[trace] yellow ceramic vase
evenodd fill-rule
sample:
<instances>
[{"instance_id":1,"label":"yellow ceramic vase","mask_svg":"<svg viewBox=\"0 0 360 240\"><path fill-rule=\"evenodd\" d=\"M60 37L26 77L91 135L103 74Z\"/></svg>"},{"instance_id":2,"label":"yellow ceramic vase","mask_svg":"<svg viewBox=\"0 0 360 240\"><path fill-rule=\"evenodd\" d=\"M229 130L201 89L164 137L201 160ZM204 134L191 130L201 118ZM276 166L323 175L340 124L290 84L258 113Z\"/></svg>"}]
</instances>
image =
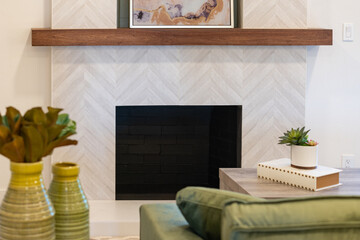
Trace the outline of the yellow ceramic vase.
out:
<instances>
[{"instance_id":1,"label":"yellow ceramic vase","mask_svg":"<svg viewBox=\"0 0 360 240\"><path fill-rule=\"evenodd\" d=\"M55 211L46 192L43 182L41 174L43 167L43 162L31 163L15 163L11 162L11 169L12 175L8 189L0 208L0 240L55 240Z\"/></svg>"},{"instance_id":2,"label":"yellow ceramic vase","mask_svg":"<svg viewBox=\"0 0 360 240\"><path fill-rule=\"evenodd\" d=\"M79 173L79 166L74 163L58 163L53 165L52 171L53 173L53 179L48 192L56 211L56 240L89 240L89 208L87 200L82 188L78 177Z\"/></svg>"}]
</instances>

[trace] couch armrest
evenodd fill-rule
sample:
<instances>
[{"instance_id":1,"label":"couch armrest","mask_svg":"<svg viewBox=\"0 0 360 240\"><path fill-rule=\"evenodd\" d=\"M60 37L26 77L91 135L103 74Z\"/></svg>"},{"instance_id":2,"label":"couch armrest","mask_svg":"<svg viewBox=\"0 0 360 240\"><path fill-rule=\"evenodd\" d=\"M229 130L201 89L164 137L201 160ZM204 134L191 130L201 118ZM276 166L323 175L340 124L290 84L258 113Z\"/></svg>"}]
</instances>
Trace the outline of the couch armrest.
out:
<instances>
[{"instance_id":1,"label":"couch armrest","mask_svg":"<svg viewBox=\"0 0 360 240\"><path fill-rule=\"evenodd\" d=\"M188 224L182 215L175 203L171 203L167 204L153 204L145 205L141 206L140 211L140 236L141 240L202 240L202 238L195 234L190 228Z\"/></svg>"}]
</instances>

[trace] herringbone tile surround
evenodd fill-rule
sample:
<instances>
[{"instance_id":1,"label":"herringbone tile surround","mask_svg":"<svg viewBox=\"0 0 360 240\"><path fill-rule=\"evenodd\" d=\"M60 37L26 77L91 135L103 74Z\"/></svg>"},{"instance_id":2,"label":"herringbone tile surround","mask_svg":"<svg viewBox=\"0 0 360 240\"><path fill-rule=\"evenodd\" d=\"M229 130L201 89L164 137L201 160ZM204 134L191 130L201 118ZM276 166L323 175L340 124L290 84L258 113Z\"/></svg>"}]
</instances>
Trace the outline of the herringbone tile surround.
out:
<instances>
[{"instance_id":1,"label":"herringbone tile surround","mask_svg":"<svg viewBox=\"0 0 360 240\"><path fill-rule=\"evenodd\" d=\"M114 199L115 191L115 105L201 105L230 104L243 105L243 150L242 161L243 167L254 167L257 162L288 155L288 148L277 145L277 138L287 128L304 125L305 113L306 53L306 47L250 47L228 46L166 46L120 47L53 47L52 52L52 98L54 106L65 108L78 123L78 132L79 146L72 148L66 148L56 151L52 161L74 161L80 163L82 183L90 199ZM93 9L92 14L97 14L99 21L84 21L81 26L90 28L103 27L112 28L117 25L114 17L109 24L108 15L102 18L109 6L102 1L84 0L79 2ZM65 13L66 8L61 6L75 1L63 1L53 0L53 27L62 28L71 28L71 18L74 23L73 28L77 28L80 21L76 15ZM258 17L258 22L249 22L247 26L256 27L256 23L262 23L262 14L265 10L260 6L245 15L244 21ZM306 23L306 4L301 15L298 8L290 8L284 13L278 9L275 13L280 17L290 15L289 9L295 11L297 17L293 21ZM303 4L305 0L291 0L293 4ZM280 4L281 0L269 0L274 4ZM286 18L292 28L296 24ZM116 8L116 0L110 6ZM251 2L265 2L258 0L252 0Z\"/></svg>"},{"instance_id":2,"label":"herringbone tile surround","mask_svg":"<svg viewBox=\"0 0 360 240\"><path fill-rule=\"evenodd\" d=\"M241 2L242 13L243 17L242 26L244 28L307 28L307 0L240 0Z\"/></svg>"},{"instance_id":3,"label":"herringbone tile surround","mask_svg":"<svg viewBox=\"0 0 360 240\"><path fill-rule=\"evenodd\" d=\"M116 28L116 21L117 13L116 0L52 0L52 28L76 28L80 29L85 28Z\"/></svg>"}]
</instances>

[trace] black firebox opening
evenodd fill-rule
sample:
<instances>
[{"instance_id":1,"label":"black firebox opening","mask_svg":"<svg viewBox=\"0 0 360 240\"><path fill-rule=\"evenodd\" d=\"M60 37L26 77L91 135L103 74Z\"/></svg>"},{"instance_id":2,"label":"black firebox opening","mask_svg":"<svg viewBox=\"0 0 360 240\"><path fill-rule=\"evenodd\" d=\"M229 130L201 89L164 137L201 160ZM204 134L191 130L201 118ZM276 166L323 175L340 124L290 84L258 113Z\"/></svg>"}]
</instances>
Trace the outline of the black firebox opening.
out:
<instances>
[{"instance_id":1,"label":"black firebox opening","mask_svg":"<svg viewBox=\"0 0 360 240\"><path fill-rule=\"evenodd\" d=\"M219 188L219 168L241 167L241 136L242 106L117 106L116 111L116 200L138 200L147 199L151 200L166 199L174 199L176 192L187 186L201 186Z\"/></svg>"}]
</instances>

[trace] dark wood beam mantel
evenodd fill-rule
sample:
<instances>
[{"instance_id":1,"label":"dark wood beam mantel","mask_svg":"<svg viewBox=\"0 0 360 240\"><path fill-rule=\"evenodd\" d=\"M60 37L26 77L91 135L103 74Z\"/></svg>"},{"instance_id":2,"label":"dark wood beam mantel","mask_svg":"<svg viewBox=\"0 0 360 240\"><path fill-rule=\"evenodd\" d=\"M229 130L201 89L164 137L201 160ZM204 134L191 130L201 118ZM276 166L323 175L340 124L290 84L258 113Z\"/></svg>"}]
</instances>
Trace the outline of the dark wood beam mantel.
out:
<instances>
[{"instance_id":1,"label":"dark wood beam mantel","mask_svg":"<svg viewBox=\"0 0 360 240\"><path fill-rule=\"evenodd\" d=\"M142 29L119 28L117 29L32 29L32 46L104 46L127 45L231 45L254 46L296 46L319 45L333 45L333 33L331 29L243 29L239 28L225 29Z\"/></svg>"}]
</instances>

